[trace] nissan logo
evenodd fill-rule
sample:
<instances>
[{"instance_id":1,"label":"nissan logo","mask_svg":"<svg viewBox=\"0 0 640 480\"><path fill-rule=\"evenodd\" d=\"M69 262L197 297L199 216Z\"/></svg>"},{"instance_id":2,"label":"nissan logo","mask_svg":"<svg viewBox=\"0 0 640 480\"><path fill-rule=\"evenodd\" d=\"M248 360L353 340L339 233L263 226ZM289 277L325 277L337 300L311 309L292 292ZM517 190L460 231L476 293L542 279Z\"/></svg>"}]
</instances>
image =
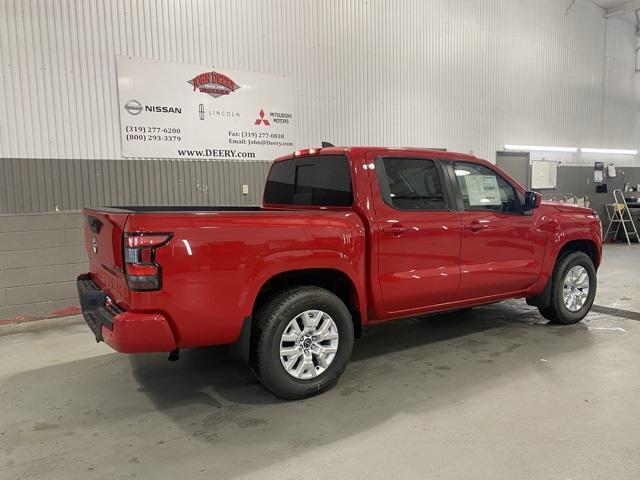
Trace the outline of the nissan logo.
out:
<instances>
[{"instance_id":1,"label":"nissan logo","mask_svg":"<svg viewBox=\"0 0 640 480\"><path fill-rule=\"evenodd\" d=\"M136 100L129 100L124 106L125 110L130 114L133 115L137 115L141 113L143 109L141 103Z\"/></svg>"}]
</instances>

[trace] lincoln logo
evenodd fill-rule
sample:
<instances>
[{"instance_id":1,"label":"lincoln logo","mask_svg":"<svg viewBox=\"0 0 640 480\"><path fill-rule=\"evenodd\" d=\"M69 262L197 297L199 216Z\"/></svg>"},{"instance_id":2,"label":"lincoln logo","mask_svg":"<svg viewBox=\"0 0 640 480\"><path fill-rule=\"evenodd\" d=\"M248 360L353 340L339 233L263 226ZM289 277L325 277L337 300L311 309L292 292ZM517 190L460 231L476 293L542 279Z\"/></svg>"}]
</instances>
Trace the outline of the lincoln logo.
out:
<instances>
[{"instance_id":1,"label":"lincoln logo","mask_svg":"<svg viewBox=\"0 0 640 480\"><path fill-rule=\"evenodd\" d=\"M137 115L141 113L143 109L141 103L136 100L129 100L124 106L125 110L130 114L133 115Z\"/></svg>"},{"instance_id":2,"label":"lincoln logo","mask_svg":"<svg viewBox=\"0 0 640 480\"><path fill-rule=\"evenodd\" d=\"M193 86L193 91L197 90L201 92L209 95L215 98L219 97L223 95L228 95L241 87L226 75L213 71L209 72L202 73L187 82Z\"/></svg>"}]
</instances>

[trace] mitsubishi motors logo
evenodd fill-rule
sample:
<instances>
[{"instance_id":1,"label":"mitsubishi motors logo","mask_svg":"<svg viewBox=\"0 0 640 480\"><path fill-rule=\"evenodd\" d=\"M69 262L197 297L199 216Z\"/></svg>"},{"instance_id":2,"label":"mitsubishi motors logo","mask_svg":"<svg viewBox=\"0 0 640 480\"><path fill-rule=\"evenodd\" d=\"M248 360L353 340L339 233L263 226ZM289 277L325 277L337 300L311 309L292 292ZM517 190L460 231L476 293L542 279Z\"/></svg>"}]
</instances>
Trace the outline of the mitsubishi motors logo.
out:
<instances>
[{"instance_id":1,"label":"mitsubishi motors logo","mask_svg":"<svg viewBox=\"0 0 640 480\"><path fill-rule=\"evenodd\" d=\"M259 125L262 123L266 126L270 126L270 124L269 120L265 119L265 114L262 108L259 113L259 118L256 119L254 123L255 125Z\"/></svg>"}]
</instances>

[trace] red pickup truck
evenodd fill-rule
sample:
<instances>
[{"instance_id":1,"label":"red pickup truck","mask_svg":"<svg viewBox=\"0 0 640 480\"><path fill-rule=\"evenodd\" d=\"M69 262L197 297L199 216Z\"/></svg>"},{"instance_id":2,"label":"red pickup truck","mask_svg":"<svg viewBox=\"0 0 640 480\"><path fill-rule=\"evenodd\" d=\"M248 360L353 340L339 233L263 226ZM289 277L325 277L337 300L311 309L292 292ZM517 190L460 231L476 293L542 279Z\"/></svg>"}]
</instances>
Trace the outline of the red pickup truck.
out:
<instances>
[{"instance_id":1,"label":"red pickup truck","mask_svg":"<svg viewBox=\"0 0 640 480\"><path fill-rule=\"evenodd\" d=\"M364 326L395 319L448 310L462 309L512 298L524 298L550 321L566 324L579 322L592 307L596 289L596 271L601 259L602 227L594 209L542 202L539 194L527 191L493 164L470 155L431 150L363 147L343 148L305 149L275 160L268 175L262 207L128 207L88 208L83 211L90 272L77 278L82 313L98 341L104 341L120 353L167 352L175 359L180 348L233 344L269 390L286 399L300 398L323 391L334 384L347 365L355 340Z\"/></svg>"}]
</instances>

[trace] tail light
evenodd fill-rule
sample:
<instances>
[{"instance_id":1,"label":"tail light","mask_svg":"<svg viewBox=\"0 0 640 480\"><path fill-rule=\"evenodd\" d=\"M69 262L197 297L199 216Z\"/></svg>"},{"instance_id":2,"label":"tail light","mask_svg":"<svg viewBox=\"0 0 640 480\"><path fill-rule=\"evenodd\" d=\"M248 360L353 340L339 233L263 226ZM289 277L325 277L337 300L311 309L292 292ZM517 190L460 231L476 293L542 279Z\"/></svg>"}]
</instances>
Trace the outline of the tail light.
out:
<instances>
[{"instance_id":1,"label":"tail light","mask_svg":"<svg viewBox=\"0 0 640 480\"><path fill-rule=\"evenodd\" d=\"M156 261L156 250L167 243L171 238L172 234L160 233L126 233L124 239L124 245L125 275L128 286L131 290L142 291L159 290L162 284L161 267Z\"/></svg>"}]
</instances>

